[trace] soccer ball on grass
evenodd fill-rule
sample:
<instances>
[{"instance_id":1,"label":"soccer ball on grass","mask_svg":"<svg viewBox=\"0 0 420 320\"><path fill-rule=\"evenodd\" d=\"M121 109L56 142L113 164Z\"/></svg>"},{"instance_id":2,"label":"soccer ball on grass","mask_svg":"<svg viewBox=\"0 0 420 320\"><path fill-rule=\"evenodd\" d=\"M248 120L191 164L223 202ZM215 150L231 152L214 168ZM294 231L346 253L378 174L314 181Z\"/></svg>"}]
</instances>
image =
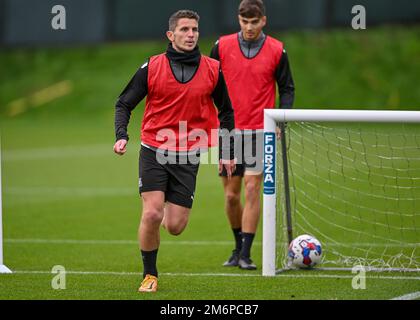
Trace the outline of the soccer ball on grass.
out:
<instances>
[{"instance_id":1,"label":"soccer ball on grass","mask_svg":"<svg viewBox=\"0 0 420 320\"><path fill-rule=\"evenodd\" d=\"M320 263L321 262L322 250L321 244L315 237L310 235L305 234L297 237L290 243L288 251L288 266L296 268L311 268Z\"/></svg>"}]
</instances>

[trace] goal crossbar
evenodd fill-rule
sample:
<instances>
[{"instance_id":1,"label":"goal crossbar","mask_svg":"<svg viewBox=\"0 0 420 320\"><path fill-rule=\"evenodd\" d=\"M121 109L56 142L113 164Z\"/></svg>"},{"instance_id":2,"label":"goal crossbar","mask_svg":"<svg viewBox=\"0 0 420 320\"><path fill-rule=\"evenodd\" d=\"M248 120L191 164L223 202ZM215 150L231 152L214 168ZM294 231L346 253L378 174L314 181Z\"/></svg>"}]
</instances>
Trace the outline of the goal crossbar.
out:
<instances>
[{"instance_id":1,"label":"goal crossbar","mask_svg":"<svg viewBox=\"0 0 420 320\"><path fill-rule=\"evenodd\" d=\"M263 257L262 276L274 276L276 273L276 198L277 191L276 176L276 123L297 122L343 122L386 123L420 123L420 111L391 111L361 110L327 110L305 109L264 109L264 174L263 209Z\"/></svg>"},{"instance_id":2,"label":"goal crossbar","mask_svg":"<svg viewBox=\"0 0 420 320\"><path fill-rule=\"evenodd\" d=\"M300 109L265 109L264 113L268 118L278 122L290 122L294 121L315 122L367 122L410 123L420 123L420 111L390 111L368 110L334 110ZM269 128L266 129L270 132Z\"/></svg>"}]
</instances>

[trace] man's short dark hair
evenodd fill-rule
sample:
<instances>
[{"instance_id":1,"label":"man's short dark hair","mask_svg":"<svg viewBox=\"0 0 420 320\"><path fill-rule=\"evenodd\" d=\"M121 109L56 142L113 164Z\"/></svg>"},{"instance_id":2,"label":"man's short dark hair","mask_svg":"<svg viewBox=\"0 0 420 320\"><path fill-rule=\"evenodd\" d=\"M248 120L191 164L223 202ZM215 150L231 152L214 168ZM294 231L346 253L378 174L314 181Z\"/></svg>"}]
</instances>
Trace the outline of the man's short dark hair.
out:
<instances>
[{"instance_id":1,"label":"man's short dark hair","mask_svg":"<svg viewBox=\"0 0 420 320\"><path fill-rule=\"evenodd\" d=\"M266 15L265 12L265 6L262 0L242 0L240 4L238 10L238 14L243 17L246 18L256 18L254 17L260 18Z\"/></svg>"},{"instance_id":2,"label":"man's short dark hair","mask_svg":"<svg viewBox=\"0 0 420 320\"><path fill-rule=\"evenodd\" d=\"M170 31L174 31L177 25L178 21L179 20L183 18L192 19L196 20L198 23L200 18L199 16L195 11L189 10L180 10L171 15L171 16L169 19L169 29Z\"/></svg>"}]
</instances>

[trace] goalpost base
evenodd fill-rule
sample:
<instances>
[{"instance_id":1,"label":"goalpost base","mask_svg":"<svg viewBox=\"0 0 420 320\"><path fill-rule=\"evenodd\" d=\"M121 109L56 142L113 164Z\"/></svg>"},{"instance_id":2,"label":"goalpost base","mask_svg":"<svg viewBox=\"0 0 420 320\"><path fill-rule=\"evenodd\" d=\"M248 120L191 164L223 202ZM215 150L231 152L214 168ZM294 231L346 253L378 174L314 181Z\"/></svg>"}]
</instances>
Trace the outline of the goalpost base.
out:
<instances>
[{"instance_id":1,"label":"goalpost base","mask_svg":"<svg viewBox=\"0 0 420 320\"><path fill-rule=\"evenodd\" d=\"M0 274L3 273L12 273L12 271L4 265L0 265Z\"/></svg>"}]
</instances>

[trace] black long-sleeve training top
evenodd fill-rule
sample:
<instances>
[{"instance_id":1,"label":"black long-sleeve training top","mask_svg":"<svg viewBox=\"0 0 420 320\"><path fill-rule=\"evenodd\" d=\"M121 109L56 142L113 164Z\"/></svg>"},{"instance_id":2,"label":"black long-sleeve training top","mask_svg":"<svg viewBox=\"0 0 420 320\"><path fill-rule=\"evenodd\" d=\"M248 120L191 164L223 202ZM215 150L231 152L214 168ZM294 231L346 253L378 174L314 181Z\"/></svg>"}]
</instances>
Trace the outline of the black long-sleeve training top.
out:
<instances>
[{"instance_id":1,"label":"black long-sleeve training top","mask_svg":"<svg viewBox=\"0 0 420 320\"><path fill-rule=\"evenodd\" d=\"M279 108L289 109L292 108L294 101L295 86L293 80L287 52L283 50L282 56L278 65L275 72L274 76L278 86L279 90L280 99L279 100ZM250 59L256 56L262 47L264 43L266 35L262 33L258 40L252 41L248 41L243 38L242 32L238 32L241 50L245 57ZM210 57L220 61L219 49L219 45L218 40L213 47L211 51Z\"/></svg>"},{"instance_id":2,"label":"black long-sleeve training top","mask_svg":"<svg viewBox=\"0 0 420 320\"><path fill-rule=\"evenodd\" d=\"M148 61L139 68L119 97L115 107L115 130L116 140L124 139L128 140L127 128L131 115L132 110L137 106L139 102L145 98L148 92ZM173 74L179 82L186 83L194 76L199 66L201 55L197 46L193 52L187 53L180 53L175 51L169 43L166 53L170 63ZM235 128L233 110L223 75L220 69L218 82L212 94L213 101L218 109L218 116L221 129L227 129L229 132ZM229 153L233 154L233 147Z\"/></svg>"}]
</instances>

